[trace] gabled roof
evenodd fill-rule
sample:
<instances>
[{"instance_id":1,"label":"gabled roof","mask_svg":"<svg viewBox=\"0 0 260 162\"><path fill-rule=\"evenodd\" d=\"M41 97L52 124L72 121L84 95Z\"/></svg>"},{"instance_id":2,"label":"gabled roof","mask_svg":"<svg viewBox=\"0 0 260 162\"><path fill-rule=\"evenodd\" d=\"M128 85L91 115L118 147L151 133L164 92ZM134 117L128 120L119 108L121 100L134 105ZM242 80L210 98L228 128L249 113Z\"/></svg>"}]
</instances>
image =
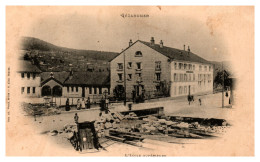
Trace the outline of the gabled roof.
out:
<instances>
[{"instance_id":1,"label":"gabled roof","mask_svg":"<svg viewBox=\"0 0 260 162\"><path fill-rule=\"evenodd\" d=\"M64 85L77 85L94 86L109 86L110 84L109 72L105 71L103 72L73 72L73 73L72 77L69 77L64 83Z\"/></svg>"},{"instance_id":2,"label":"gabled roof","mask_svg":"<svg viewBox=\"0 0 260 162\"><path fill-rule=\"evenodd\" d=\"M59 81L59 82L64 83L64 82L69 76L70 72L62 71L63 72L43 72L40 74L41 78L41 80L42 82L50 78L51 74L52 73L54 78Z\"/></svg>"},{"instance_id":3,"label":"gabled roof","mask_svg":"<svg viewBox=\"0 0 260 162\"><path fill-rule=\"evenodd\" d=\"M20 67L18 71L19 72L28 72L41 73L41 70L35 65L34 65L29 61L23 60L19 60L19 63L18 64Z\"/></svg>"},{"instance_id":4,"label":"gabled roof","mask_svg":"<svg viewBox=\"0 0 260 162\"><path fill-rule=\"evenodd\" d=\"M166 56L171 59L183 61L195 62L202 63L211 64L210 62L206 60L191 52L186 51L173 48L165 46L164 46L161 48L159 44L153 44L153 46L150 42L140 41L142 43L153 49L158 52Z\"/></svg>"},{"instance_id":5,"label":"gabled roof","mask_svg":"<svg viewBox=\"0 0 260 162\"><path fill-rule=\"evenodd\" d=\"M47 79L42 82L41 81L41 86L42 86L51 80L53 80L58 83L58 84L63 85L63 83L56 79L52 77L51 77Z\"/></svg>"},{"instance_id":6,"label":"gabled roof","mask_svg":"<svg viewBox=\"0 0 260 162\"><path fill-rule=\"evenodd\" d=\"M119 55L121 54L129 48L138 42L142 43L147 46L160 53L171 59L176 60L184 61L195 62L209 64L211 64L211 62L206 60L191 52L186 51L177 49L175 48L168 47L164 45L162 49L159 44L153 44L153 45L149 42L142 41L140 40L135 41L132 45L128 47L119 54ZM110 62L118 56L117 54L117 56L113 58Z\"/></svg>"}]
</instances>

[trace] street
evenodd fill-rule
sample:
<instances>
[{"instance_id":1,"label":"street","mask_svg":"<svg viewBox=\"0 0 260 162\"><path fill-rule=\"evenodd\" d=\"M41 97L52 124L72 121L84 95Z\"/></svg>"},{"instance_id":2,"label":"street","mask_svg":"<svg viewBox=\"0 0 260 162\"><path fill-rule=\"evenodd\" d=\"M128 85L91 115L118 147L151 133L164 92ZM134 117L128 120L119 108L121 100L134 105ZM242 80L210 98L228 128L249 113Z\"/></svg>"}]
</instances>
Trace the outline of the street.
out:
<instances>
[{"instance_id":1,"label":"street","mask_svg":"<svg viewBox=\"0 0 260 162\"><path fill-rule=\"evenodd\" d=\"M133 104L132 110L139 109L157 107L164 107L164 111L165 115L179 116L188 117L213 118L224 119L229 120L230 114L235 110L232 108L221 108L221 92L216 94L212 94L201 96L195 97L195 101L189 105L186 97L161 101L155 101L144 103L137 104ZM63 111L61 114L57 115L45 116L41 116L37 117L36 122L32 116L30 121L31 123L26 123L29 124L33 123L33 125L37 127L36 131L39 133L56 129L62 129L64 125L70 123L74 123L74 116L76 112L79 117L79 122L87 121L91 121L95 120L98 116L100 111L98 107L93 109L87 110L86 109L82 110L67 112ZM116 111L125 111L129 109L122 104L112 105L110 109ZM198 98L200 98L202 102L201 106L199 105ZM226 105L228 104L228 97L225 101Z\"/></svg>"}]
</instances>

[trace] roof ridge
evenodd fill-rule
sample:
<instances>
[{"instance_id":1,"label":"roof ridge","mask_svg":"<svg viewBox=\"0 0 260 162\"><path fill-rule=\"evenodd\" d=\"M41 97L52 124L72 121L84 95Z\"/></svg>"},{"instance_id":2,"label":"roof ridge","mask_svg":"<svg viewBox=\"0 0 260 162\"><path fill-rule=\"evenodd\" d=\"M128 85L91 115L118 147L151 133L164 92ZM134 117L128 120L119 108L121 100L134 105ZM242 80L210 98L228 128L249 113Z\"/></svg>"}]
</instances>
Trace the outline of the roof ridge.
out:
<instances>
[{"instance_id":1,"label":"roof ridge","mask_svg":"<svg viewBox=\"0 0 260 162\"><path fill-rule=\"evenodd\" d=\"M162 49L159 44L154 44L153 46L148 42L140 40L139 40L140 42L156 51L160 53L169 58L174 59L187 61L203 63L211 64L210 61L207 60L203 58L192 52L178 49L176 48L165 46L164 45ZM186 53L186 54L180 53L176 53L177 51ZM163 50L167 50L168 51L163 51ZM169 50L173 50L174 51L169 51ZM187 54L188 52L190 54ZM191 58L192 57L194 58Z\"/></svg>"}]
</instances>

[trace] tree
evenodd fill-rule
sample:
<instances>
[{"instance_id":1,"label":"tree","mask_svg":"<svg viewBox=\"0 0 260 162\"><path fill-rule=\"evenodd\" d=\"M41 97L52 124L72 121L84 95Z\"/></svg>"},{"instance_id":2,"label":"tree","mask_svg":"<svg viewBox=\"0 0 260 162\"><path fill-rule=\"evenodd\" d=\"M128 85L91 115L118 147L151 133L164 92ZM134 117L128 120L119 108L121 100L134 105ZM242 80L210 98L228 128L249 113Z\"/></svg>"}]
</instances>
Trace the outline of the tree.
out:
<instances>
[{"instance_id":1,"label":"tree","mask_svg":"<svg viewBox=\"0 0 260 162\"><path fill-rule=\"evenodd\" d=\"M117 85L113 91L113 93L116 99L120 101L124 99L124 87L122 86Z\"/></svg>"},{"instance_id":2,"label":"tree","mask_svg":"<svg viewBox=\"0 0 260 162\"><path fill-rule=\"evenodd\" d=\"M28 54L27 52L24 56L24 60L31 60L29 55Z\"/></svg>"},{"instance_id":3,"label":"tree","mask_svg":"<svg viewBox=\"0 0 260 162\"><path fill-rule=\"evenodd\" d=\"M161 96L168 97L170 96L170 82L167 83L165 79L164 81L160 81L159 83L160 91L159 89L159 94L157 95Z\"/></svg>"},{"instance_id":4,"label":"tree","mask_svg":"<svg viewBox=\"0 0 260 162\"><path fill-rule=\"evenodd\" d=\"M232 85L232 79L228 77L231 75L226 71L224 69L224 72L222 71L217 72L217 74L215 78L214 79L215 88L216 87L219 85L223 86L223 74L224 76L224 88L226 89L227 87L231 87Z\"/></svg>"}]
</instances>

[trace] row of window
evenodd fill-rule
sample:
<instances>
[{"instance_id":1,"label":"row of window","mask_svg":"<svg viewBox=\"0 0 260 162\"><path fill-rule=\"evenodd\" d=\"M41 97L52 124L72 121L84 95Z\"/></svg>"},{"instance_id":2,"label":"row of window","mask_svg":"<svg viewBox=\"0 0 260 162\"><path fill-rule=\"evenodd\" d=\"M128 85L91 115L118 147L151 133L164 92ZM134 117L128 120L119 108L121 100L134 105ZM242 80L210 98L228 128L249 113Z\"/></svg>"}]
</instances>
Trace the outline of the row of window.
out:
<instances>
[{"instance_id":1,"label":"row of window","mask_svg":"<svg viewBox=\"0 0 260 162\"><path fill-rule=\"evenodd\" d=\"M175 85L174 90L174 95L178 95L176 94L181 95L185 95L189 94L189 90L191 94L194 93L195 93L195 86L193 85L191 86L182 86L176 87Z\"/></svg>"},{"instance_id":2,"label":"row of window","mask_svg":"<svg viewBox=\"0 0 260 162\"><path fill-rule=\"evenodd\" d=\"M202 81L198 81L198 85L201 86L202 85ZM206 80L203 81L204 85L206 84L206 83ZM207 82L210 83L211 83L211 80L208 80Z\"/></svg>"},{"instance_id":3,"label":"row of window","mask_svg":"<svg viewBox=\"0 0 260 162\"><path fill-rule=\"evenodd\" d=\"M155 61L155 69L157 70L161 70L161 61ZM136 70L141 70L142 68L142 63L140 62L136 62ZM118 63L117 66L117 70L123 70L123 63ZM127 64L127 68L129 69L133 69L132 68L133 63L132 62L128 62Z\"/></svg>"},{"instance_id":4,"label":"row of window","mask_svg":"<svg viewBox=\"0 0 260 162\"><path fill-rule=\"evenodd\" d=\"M75 88L75 92L78 92L78 87L77 86L75 87L72 86L71 89L71 91L70 91L69 87L70 88L68 85L67 90L68 94L69 92L74 92L74 88Z\"/></svg>"},{"instance_id":5,"label":"row of window","mask_svg":"<svg viewBox=\"0 0 260 162\"><path fill-rule=\"evenodd\" d=\"M174 73L174 82L178 82L191 81L195 81L195 74L180 74Z\"/></svg>"},{"instance_id":6,"label":"row of window","mask_svg":"<svg viewBox=\"0 0 260 162\"><path fill-rule=\"evenodd\" d=\"M141 62L137 62L136 64L136 68L137 70L141 70L142 69L142 65ZM117 70L123 70L123 63L118 63L117 66ZM128 62L127 67L128 69L132 69L132 62Z\"/></svg>"},{"instance_id":7,"label":"row of window","mask_svg":"<svg viewBox=\"0 0 260 162\"><path fill-rule=\"evenodd\" d=\"M25 87L21 87L21 94L24 94L25 92L25 88L26 88L26 92L27 94L31 94L32 91L32 94L35 94L36 90L36 87Z\"/></svg>"},{"instance_id":8,"label":"row of window","mask_svg":"<svg viewBox=\"0 0 260 162\"><path fill-rule=\"evenodd\" d=\"M25 75L29 80L30 78L31 76L34 80L36 76L36 74L34 73L21 73L21 78L25 78Z\"/></svg>"},{"instance_id":9,"label":"row of window","mask_svg":"<svg viewBox=\"0 0 260 162\"><path fill-rule=\"evenodd\" d=\"M161 79L161 73L157 72L156 74L155 72L155 79L156 81L160 81ZM142 81L142 73L136 73L136 81ZM118 81L121 82L123 81L123 73L118 73ZM132 80L132 74L127 74L127 80L130 81Z\"/></svg>"},{"instance_id":10,"label":"row of window","mask_svg":"<svg viewBox=\"0 0 260 162\"><path fill-rule=\"evenodd\" d=\"M196 66L191 64L181 63L179 63L175 62L174 65L175 70L196 70ZM211 71L211 66L204 65L204 71ZM199 65L199 71L202 71L203 66L201 65Z\"/></svg>"},{"instance_id":11,"label":"row of window","mask_svg":"<svg viewBox=\"0 0 260 162\"><path fill-rule=\"evenodd\" d=\"M173 78L174 82L180 82L191 81L195 81L196 79L195 74L182 74L174 73ZM198 81L205 80L211 81L211 74L198 74Z\"/></svg>"},{"instance_id":12,"label":"row of window","mask_svg":"<svg viewBox=\"0 0 260 162\"><path fill-rule=\"evenodd\" d=\"M89 94L93 94L91 93L95 94L102 94L102 87L93 87L93 90L90 86L89 90ZM78 87L77 86L75 87L72 86L71 89L71 91L70 91L70 87L67 87L67 91L69 94L69 92L74 92L75 89L75 92L78 92ZM110 94L110 89L108 89L108 94ZM94 93L93 92L94 90Z\"/></svg>"},{"instance_id":13,"label":"row of window","mask_svg":"<svg viewBox=\"0 0 260 162\"><path fill-rule=\"evenodd\" d=\"M211 81L211 74L198 74L198 81L207 81L205 80L210 81Z\"/></svg>"}]
</instances>

